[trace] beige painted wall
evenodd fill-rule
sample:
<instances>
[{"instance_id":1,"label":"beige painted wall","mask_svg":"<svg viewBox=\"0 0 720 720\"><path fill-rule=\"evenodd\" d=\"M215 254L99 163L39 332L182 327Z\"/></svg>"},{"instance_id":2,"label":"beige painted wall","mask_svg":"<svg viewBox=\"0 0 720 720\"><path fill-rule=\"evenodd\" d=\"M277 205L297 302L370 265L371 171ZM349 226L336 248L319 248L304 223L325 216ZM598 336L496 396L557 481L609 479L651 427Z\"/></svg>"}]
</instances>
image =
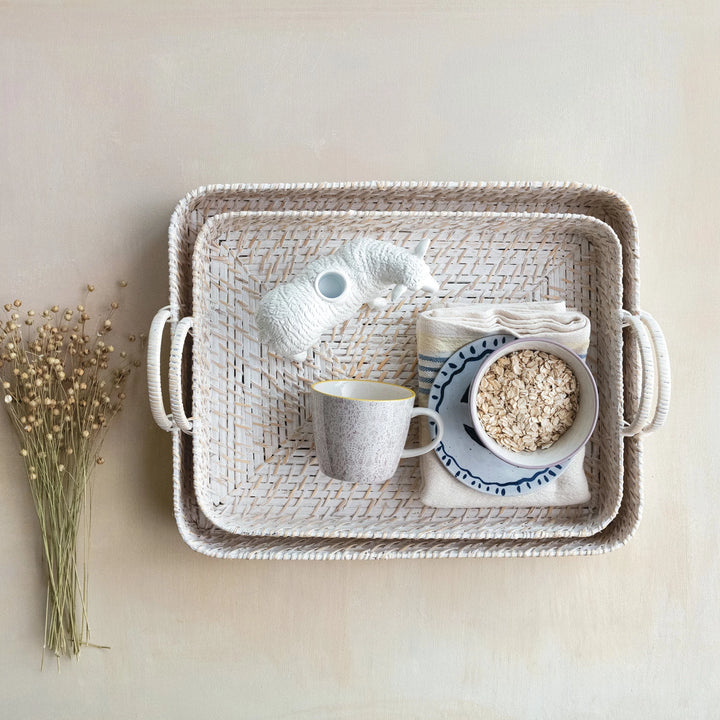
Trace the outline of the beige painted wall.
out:
<instances>
[{"instance_id":1,"label":"beige painted wall","mask_svg":"<svg viewBox=\"0 0 720 720\"><path fill-rule=\"evenodd\" d=\"M171 517L171 445L150 419L141 377L133 385L129 409L111 433L96 481L90 604L93 638L113 649L84 651L79 663L39 672L44 596L36 523L9 424L0 421L0 716L11 718L621 718L717 718L720 680L718 428L718 224L715 216L720 185L720 11L716 2L647 1L397 2L276 2L1 2L0 12L0 297L34 303L65 302L88 280L108 289L120 276L131 279L126 326L146 328L155 310L168 301L166 227L175 202L200 183L383 179L576 180L610 186L625 195L636 210L641 232L642 303L666 330L674 367L674 404L665 429L645 441L645 509L640 531L626 548L604 557L524 560L341 562L229 562L202 557L185 547Z\"/></svg>"}]
</instances>

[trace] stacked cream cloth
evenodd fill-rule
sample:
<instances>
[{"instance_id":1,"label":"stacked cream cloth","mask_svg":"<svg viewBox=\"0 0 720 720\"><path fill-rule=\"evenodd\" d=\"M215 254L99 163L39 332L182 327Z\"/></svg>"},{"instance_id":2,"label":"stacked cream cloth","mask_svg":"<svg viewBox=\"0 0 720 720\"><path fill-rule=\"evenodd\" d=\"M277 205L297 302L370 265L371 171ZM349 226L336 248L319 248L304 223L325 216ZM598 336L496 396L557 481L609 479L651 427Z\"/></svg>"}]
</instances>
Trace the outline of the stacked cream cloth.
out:
<instances>
[{"instance_id":1,"label":"stacked cream cloth","mask_svg":"<svg viewBox=\"0 0 720 720\"><path fill-rule=\"evenodd\" d=\"M427 405L428 393L437 372L452 354L467 344L487 335L508 334L518 337L541 336L561 343L582 357L586 355L590 339L590 320L580 312L566 309L564 302L538 302L534 303L481 304L435 308L420 314L417 324L417 342L420 371L419 398L420 404ZM441 508L512 507L540 507L574 505L586 502L591 498L583 466L584 449L572 460L563 473L549 483L532 492L516 496L509 502L507 497L500 497L477 491L461 483L450 474L434 452L427 453L420 458L422 478L420 498L425 505ZM423 423L424 442L428 440L427 431Z\"/></svg>"}]
</instances>

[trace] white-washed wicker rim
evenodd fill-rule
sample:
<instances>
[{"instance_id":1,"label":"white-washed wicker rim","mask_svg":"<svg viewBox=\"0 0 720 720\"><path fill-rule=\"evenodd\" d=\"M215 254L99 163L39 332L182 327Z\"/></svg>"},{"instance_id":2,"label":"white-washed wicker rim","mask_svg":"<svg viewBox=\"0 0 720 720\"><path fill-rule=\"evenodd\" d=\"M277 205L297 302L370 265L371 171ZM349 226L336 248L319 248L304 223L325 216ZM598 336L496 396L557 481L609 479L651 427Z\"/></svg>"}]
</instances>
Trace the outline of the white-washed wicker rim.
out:
<instances>
[{"instance_id":1,"label":"white-washed wicker rim","mask_svg":"<svg viewBox=\"0 0 720 720\"><path fill-rule=\"evenodd\" d=\"M620 237L616 223L621 223L632 242L623 243L623 265L624 307L632 313L638 312L638 236L636 219L629 203L617 192L603 186L571 182L515 181L362 181L356 182L208 184L189 191L176 207L170 220L169 235L170 305L174 323L190 310L183 307L182 296L189 297L190 287L182 273L190 270L183 256L191 253L197 232L208 217L225 212L243 210L366 210L389 209L412 211L427 210L469 210L476 211L562 213L588 215L608 223ZM207 212L199 213L200 205L210 206ZM196 213L203 216L192 219Z\"/></svg>"},{"instance_id":2,"label":"white-washed wicker rim","mask_svg":"<svg viewBox=\"0 0 720 720\"><path fill-rule=\"evenodd\" d=\"M192 292L189 272L182 269L188 266L198 230L209 216L230 210L304 207L312 187L314 208L376 207L378 203L400 202L402 209L424 209L430 194L434 209L459 206L456 194L462 191L465 210L511 209L581 213L606 221L617 233L623 250L624 308L638 314L639 257L637 227L632 209L618 193L602 187L573 182L404 183L400 182L330 183L290 185L209 185L189 192L177 205L169 227L169 263L170 307L174 320L191 310L181 300ZM219 529L207 520L199 509L193 490L191 441L176 428L172 433L173 469L173 506L178 530L185 543L195 551L211 556L231 559L332 559L587 555L607 552L624 546L635 533L642 514L641 464L642 449L641 435L625 438L623 499L617 517L601 532L592 537L530 540L461 540L415 541L336 539L295 539L239 536ZM637 405L636 348L625 344L625 408L634 411ZM669 398L669 376L665 393Z\"/></svg>"},{"instance_id":3,"label":"white-washed wicker rim","mask_svg":"<svg viewBox=\"0 0 720 720\"><path fill-rule=\"evenodd\" d=\"M270 514L270 501L261 493L270 492L292 472L292 466L277 467L277 482L261 485L259 480L241 501L217 489L223 485L214 479L223 472L208 461L215 424L225 434L225 400L220 408L205 402L192 413L202 421L195 436L194 451L196 496L205 515L218 527L239 534L303 537L510 538L593 535L607 525L615 515L622 497L622 457L617 452L611 456L617 467L604 468L606 479L591 504L585 507L541 508L536 509L512 508L512 502L502 514L490 509L450 511L423 507L415 497L401 504L409 516L422 510L422 518L410 519L394 508L392 521L382 518L388 509L381 500L353 499L347 485L328 480L326 485L317 480L307 504L314 505L316 496L347 494L351 520L333 517L324 522L295 518L305 507L301 498L290 511L283 510L279 517ZM545 245L548 233L579 234L600 254L604 281L597 293L603 293L608 302L598 306L607 318L601 327L604 363L612 363L612 377L605 378L604 389L617 404L615 420L608 419L604 437L597 441L605 454L612 447L619 448L622 413L621 329L622 325L619 242L613 231L605 224L588 216L514 213L428 213L322 212L252 213L227 213L206 222L196 242L193 285L197 325L203 321L202 307L208 303L207 254L215 251L225 232L236 230L246 221L284 230L303 222L336 229L363 227L363 233L372 234L382 222L396 223L400 232L419 226L425 231L449 227L467 232L484 224L506 237L521 236L540 225L546 230L541 245ZM204 359L217 328L197 328L201 336L194 346L193 399L207 399L211 389L223 382L214 371L224 364L222 358ZM216 455L222 458L233 452L233 448L219 448ZM220 346L232 341L221 333ZM260 516L261 520L248 521L250 513ZM190 318L184 318L177 327L181 330ZM227 509L232 502L239 512ZM257 254L265 257L267 248Z\"/></svg>"}]
</instances>

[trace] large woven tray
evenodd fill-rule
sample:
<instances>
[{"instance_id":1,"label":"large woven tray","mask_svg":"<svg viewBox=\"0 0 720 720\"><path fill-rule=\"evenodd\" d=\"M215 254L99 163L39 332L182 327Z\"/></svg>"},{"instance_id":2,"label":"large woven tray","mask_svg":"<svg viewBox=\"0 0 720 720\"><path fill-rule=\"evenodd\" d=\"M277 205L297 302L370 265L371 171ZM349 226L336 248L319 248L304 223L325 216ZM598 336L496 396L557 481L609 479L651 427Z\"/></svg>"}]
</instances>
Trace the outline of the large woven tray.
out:
<instances>
[{"instance_id":1,"label":"large woven tray","mask_svg":"<svg viewBox=\"0 0 720 720\"><path fill-rule=\"evenodd\" d=\"M148 388L155 419L161 427L172 432L174 514L182 539L194 550L212 556L226 558L339 559L384 558L580 555L606 552L624 545L637 529L642 509L641 466L641 433L660 428L666 416L670 383L662 335L651 317L639 309L638 282L639 277L637 228L631 207L613 190L574 183L353 183L292 185L218 185L199 188L181 200L172 217L169 234L169 271L170 305L159 312L153 325L159 340L162 326L169 318L175 331L177 319L191 312L191 258L197 234L207 219L222 212L250 210L344 210L453 210L576 213L592 216L610 225L620 239L623 257L623 307L651 327L649 340L638 335L639 345L653 343L660 354L656 356L660 378L660 394L654 411L639 412L640 389L638 351L631 343L625 343L625 410L630 420L624 442L624 484L621 505L615 518L601 533L585 538L448 540L296 538L234 535L209 522L198 506L193 485L191 441L161 408L159 352L148 357ZM186 389L190 381L185 374Z\"/></svg>"},{"instance_id":2,"label":"large woven tray","mask_svg":"<svg viewBox=\"0 0 720 720\"><path fill-rule=\"evenodd\" d=\"M398 213L354 212L273 212L224 214L207 221L197 238L193 264L193 417L195 490L201 509L215 525L230 532L252 535L359 537L457 538L584 536L598 532L615 517L622 495L622 311L621 252L617 237L608 225L587 216L486 213ZM318 379L356 377L386 380L418 389L415 321L419 313L432 306L466 302L561 300L590 316L593 331L588 360L600 388L600 419L585 459L592 499L585 505L549 508L489 508L442 510L425 507L418 500L419 461L404 461L392 479L376 485L342 483L320 473L313 450L308 389ZM422 239L432 240L425 258L441 288L435 299L421 294L382 311L367 309L326 335L302 365L276 356L259 343L254 317L258 302L267 290L296 274L309 261L359 237L371 237L411 249Z\"/></svg>"}]
</instances>

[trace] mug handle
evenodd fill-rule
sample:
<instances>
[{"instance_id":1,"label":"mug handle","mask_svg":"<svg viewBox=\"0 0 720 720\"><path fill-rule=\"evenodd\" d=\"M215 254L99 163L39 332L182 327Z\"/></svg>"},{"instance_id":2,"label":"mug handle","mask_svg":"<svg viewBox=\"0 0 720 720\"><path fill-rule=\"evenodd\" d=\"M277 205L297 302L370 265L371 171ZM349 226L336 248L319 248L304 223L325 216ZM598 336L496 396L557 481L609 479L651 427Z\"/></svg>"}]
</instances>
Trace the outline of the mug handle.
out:
<instances>
[{"instance_id":1,"label":"mug handle","mask_svg":"<svg viewBox=\"0 0 720 720\"><path fill-rule=\"evenodd\" d=\"M424 454L436 448L441 441L444 433L444 424L440 415L435 411L428 408L418 407L414 407L411 413L410 419L423 415L429 417L435 422L437 430L435 438L429 444L416 448L404 449L401 454L400 459L416 457Z\"/></svg>"}]
</instances>

